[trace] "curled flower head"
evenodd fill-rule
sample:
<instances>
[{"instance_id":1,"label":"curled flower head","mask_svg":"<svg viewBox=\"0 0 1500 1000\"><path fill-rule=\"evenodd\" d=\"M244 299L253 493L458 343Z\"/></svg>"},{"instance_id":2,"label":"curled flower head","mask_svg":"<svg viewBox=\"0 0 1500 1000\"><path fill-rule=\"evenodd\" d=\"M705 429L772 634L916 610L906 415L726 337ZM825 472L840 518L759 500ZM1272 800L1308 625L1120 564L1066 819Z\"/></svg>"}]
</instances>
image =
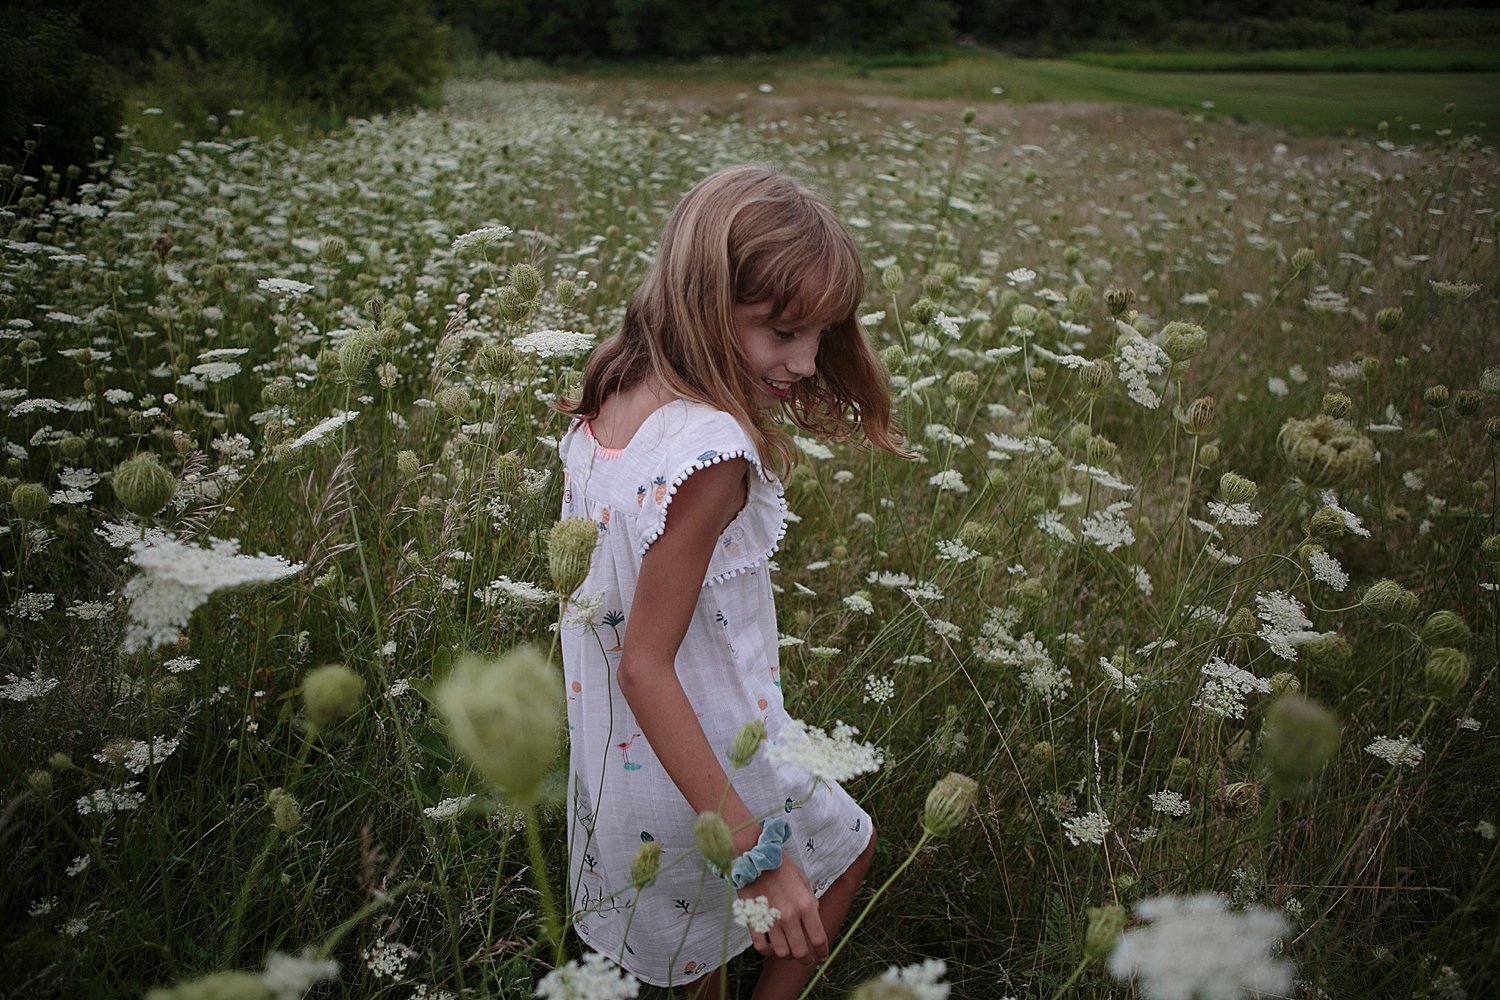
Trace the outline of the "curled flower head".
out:
<instances>
[{"instance_id":1,"label":"curled flower head","mask_svg":"<svg viewBox=\"0 0 1500 1000\"><path fill-rule=\"evenodd\" d=\"M951 772L936 783L927 796L921 820L923 830L934 836L945 836L962 824L973 810L978 794L978 784L975 779L955 772Z\"/></svg>"},{"instance_id":2,"label":"curled flower head","mask_svg":"<svg viewBox=\"0 0 1500 1000\"><path fill-rule=\"evenodd\" d=\"M1323 414L1310 419L1290 419L1281 428L1277 441L1280 452L1297 476L1311 485L1328 486L1346 483L1359 478L1369 471L1375 460L1374 443L1344 420Z\"/></svg>"},{"instance_id":3,"label":"curled flower head","mask_svg":"<svg viewBox=\"0 0 1500 1000\"><path fill-rule=\"evenodd\" d=\"M490 783L523 804L533 798L556 753L565 703L561 677L537 649L523 645L496 659L471 655L463 658L435 692L438 707L447 722L455 745Z\"/></svg>"}]
</instances>

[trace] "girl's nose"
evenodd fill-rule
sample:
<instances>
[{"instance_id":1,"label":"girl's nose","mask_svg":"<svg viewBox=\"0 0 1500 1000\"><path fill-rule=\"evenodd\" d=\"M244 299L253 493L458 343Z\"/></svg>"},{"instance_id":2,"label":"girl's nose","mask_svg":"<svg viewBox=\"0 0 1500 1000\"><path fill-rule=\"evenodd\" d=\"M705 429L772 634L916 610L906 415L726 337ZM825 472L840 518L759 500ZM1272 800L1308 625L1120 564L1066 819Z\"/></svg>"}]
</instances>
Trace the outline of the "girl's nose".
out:
<instances>
[{"instance_id":1,"label":"girl's nose","mask_svg":"<svg viewBox=\"0 0 1500 1000\"><path fill-rule=\"evenodd\" d=\"M801 378L811 377L816 372L816 358L819 344L814 338L810 343L805 345L799 344L798 348L787 362L786 367L790 373Z\"/></svg>"}]
</instances>

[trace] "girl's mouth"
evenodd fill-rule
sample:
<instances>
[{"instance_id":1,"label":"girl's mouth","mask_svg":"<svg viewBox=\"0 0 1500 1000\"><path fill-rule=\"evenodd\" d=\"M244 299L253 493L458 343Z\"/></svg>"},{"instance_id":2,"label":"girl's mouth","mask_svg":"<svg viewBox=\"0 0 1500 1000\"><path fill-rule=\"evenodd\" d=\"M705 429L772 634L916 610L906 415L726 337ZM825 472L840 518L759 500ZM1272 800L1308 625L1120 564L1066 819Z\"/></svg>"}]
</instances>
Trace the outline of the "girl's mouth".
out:
<instances>
[{"instance_id":1,"label":"girl's mouth","mask_svg":"<svg viewBox=\"0 0 1500 1000\"><path fill-rule=\"evenodd\" d=\"M786 398L790 395L791 383L789 382L783 383L763 378L762 383L770 393L780 399Z\"/></svg>"}]
</instances>

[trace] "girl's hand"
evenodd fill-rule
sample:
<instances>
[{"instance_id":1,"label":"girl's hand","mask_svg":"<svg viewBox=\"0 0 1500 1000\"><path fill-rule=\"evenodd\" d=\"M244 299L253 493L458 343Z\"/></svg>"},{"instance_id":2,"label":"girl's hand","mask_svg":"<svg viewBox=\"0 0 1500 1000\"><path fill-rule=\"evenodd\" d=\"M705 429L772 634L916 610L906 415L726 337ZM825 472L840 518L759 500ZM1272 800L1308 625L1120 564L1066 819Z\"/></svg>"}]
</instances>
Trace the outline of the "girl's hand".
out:
<instances>
[{"instance_id":1,"label":"girl's hand","mask_svg":"<svg viewBox=\"0 0 1500 1000\"><path fill-rule=\"evenodd\" d=\"M795 960L805 965L815 965L825 960L829 953L829 942L822 923L818 901L801 869L791 859L786 859L779 868L765 873L736 894L748 900L764 895L769 906L781 911L768 933L751 933L752 942L756 950L763 956Z\"/></svg>"}]
</instances>

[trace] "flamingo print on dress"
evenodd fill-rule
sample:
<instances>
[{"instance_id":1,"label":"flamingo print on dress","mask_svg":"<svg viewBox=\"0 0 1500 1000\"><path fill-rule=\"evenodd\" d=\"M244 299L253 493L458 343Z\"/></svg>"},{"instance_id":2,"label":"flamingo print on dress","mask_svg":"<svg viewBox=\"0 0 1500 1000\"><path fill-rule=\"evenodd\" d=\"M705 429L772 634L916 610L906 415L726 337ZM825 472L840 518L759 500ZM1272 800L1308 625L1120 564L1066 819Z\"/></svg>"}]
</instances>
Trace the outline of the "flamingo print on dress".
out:
<instances>
[{"instance_id":1,"label":"flamingo print on dress","mask_svg":"<svg viewBox=\"0 0 1500 1000\"><path fill-rule=\"evenodd\" d=\"M635 771L640 770L642 765L630 761L629 756L629 748L641 737L641 733L634 733L629 739L615 744L616 748L620 750L623 761L623 769L627 771Z\"/></svg>"}]
</instances>

